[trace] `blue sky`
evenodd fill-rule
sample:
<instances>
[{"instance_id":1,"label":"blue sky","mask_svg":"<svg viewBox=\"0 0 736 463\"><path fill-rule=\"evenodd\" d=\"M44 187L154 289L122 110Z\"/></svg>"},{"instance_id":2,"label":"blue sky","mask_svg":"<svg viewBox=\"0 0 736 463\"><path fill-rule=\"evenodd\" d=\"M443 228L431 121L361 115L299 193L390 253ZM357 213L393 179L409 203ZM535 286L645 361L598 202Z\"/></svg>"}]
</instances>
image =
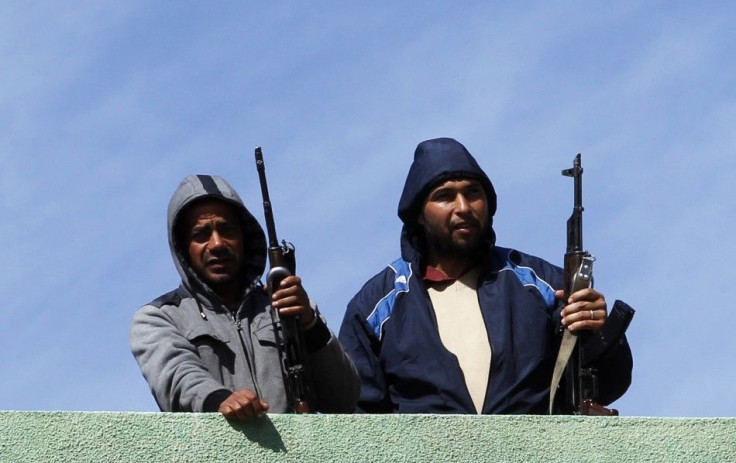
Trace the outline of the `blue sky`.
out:
<instances>
[{"instance_id":1,"label":"blue sky","mask_svg":"<svg viewBox=\"0 0 736 463\"><path fill-rule=\"evenodd\" d=\"M624 299L638 311L629 332L635 363L633 385L614 406L628 416L736 416L734 357L736 310L729 283L736 279L734 242L736 114L736 5L730 2L373 2L346 6L345 2L6 2L0 3L0 211L3 215L0 327L0 410L157 410L129 349L128 330L135 309L179 284L166 242L165 211L170 195L184 176L194 173L221 174L233 184L258 219L263 216L252 148L263 147L279 235L297 245L298 271L334 331L339 329L346 304L366 280L398 255L400 223L395 211L416 143L445 135L463 142L492 178L500 199L494 222L499 244L529 252L561 265L565 244L565 222L572 208L572 182L559 174L580 151L584 165L585 247L596 256L596 286L609 300Z\"/></svg>"}]
</instances>

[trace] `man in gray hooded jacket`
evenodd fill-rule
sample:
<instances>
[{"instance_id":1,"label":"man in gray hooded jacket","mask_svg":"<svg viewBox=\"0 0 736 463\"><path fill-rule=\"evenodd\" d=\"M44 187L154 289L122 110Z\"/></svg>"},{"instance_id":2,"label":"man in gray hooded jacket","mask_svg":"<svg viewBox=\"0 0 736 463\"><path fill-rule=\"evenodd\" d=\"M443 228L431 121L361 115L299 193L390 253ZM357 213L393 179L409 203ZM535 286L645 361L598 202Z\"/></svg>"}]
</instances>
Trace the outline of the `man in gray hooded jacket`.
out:
<instances>
[{"instance_id":1,"label":"man in gray hooded jacket","mask_svg":"<svg viewBox=\"0 0 736 463\"><path fill-rule=\"evenodd\" d=\"M226 418L239 419L261 415L268 411L278 413L290 411L272 321L271 306L282 315L299 315L304 327L306 379L312 387L314 410L329 413L351 412L356 404L360 386L356 369L339 342L309 300L298 276L284 278L271 302L259 279L265 268L267 247L263 230L246 208L238 195L224 179L215 176L197 175L185 178L173 195L168 205L168 239L175 265L182 279L180 286L139 309L134 317L131 330L132 351L161 411L186 412L221 412Z\"/></svg>"}]
</instances>

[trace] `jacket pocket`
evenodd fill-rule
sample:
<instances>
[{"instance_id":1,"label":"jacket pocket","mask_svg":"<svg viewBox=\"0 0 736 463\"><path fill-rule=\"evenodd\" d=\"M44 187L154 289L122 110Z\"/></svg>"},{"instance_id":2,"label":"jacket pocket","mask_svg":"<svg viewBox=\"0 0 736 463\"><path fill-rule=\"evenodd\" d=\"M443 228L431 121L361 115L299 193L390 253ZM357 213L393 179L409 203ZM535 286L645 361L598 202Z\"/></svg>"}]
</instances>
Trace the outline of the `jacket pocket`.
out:
<instances>
[{"instance_id":1,"label":"jacket pocket","mask_svg":"<svg viewBox=\"0 0 736 463\"><path fill-rule=\"evenodd\" d=\"M233 375L235 364L235 353L228 344L229 341L208 330L203 329L207 327L195 327L186 334L187 338L195 348L205 368L219 381L225 386L229 386L225 380Z\"/></svg>"},{"instance_id":2,"label":"jacket pocket","mask_svg":"<svg viewBox=\"0 0 736 463\"><path fill-rule=\"evenodd\" d=\"M263 313L254 320L253 326L254 324L253 336L255 337L259 344L265 347L271 347L276 348L277 344L274 331L274 326L269 315Z\"/></svg>"}]
</instances>

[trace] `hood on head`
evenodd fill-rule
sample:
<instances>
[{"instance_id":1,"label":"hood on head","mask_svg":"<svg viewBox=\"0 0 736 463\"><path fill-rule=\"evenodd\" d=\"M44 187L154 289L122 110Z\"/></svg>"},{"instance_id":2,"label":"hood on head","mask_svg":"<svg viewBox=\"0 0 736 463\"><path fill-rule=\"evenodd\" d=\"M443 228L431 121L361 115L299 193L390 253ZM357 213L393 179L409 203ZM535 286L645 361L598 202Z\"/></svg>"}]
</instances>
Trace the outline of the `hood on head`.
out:
<instances>
[{"instance_id":1,"label":"hood on head","mask_svg":"<svg viewBox=\"0 0 736 463\"><path fill-rule=\"evenodd\" d=\"M220 200L232 206L237 212L241 219L243 232L244 256L244 264L246 280L246 286L259 280L265 269L267 247L264 233L259 223L247 209L236 191L221 177L208 175L190 175L181 182L173 194L169 202L167 218L168 224L168 238L170 250L176 267L185 285L191 289L195 284L209 291L207 286L196 274L187 261L186 252L178 242L176 227L183 210L193 202L204 198Z\"/></svg>"},{"instance_id":2,"label":"hood on head","mask_svg":"<svg viewBox=\"0 0 736 463\"><path fill-rule=\"evenodd\" d=\"M398 206L398 215L404 224L404 235L415 235L419 229L417 221L427 195L433 188L448 180L455 179L474 179L479 181L485 190L488 204L490 241L495 242L495 235L492 228L492 219L496 211L497 199L493 185L487 175L480 167L475 159L462 144L451 138L438 138L420 142L414 153L414 160L410 168Z\"/></svg>"}]
</instances>

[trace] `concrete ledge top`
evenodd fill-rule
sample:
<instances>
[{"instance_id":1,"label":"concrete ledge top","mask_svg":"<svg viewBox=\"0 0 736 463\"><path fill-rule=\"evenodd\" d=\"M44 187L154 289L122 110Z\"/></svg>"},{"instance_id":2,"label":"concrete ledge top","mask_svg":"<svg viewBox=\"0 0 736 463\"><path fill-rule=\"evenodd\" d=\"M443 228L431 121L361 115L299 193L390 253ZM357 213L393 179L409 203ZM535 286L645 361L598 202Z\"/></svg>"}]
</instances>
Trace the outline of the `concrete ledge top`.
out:
<instances>
[{"instance_id":1,"label":"concrete ledge top","mask_svg":"<svg viewBox=\"0 0 736 463\"><path fill-rule=\"evenodd\" d=\"M585 461L736 461L736 418L672 418L540 416L393 415L271 415L243 423L232 423L215 414L130 413L108 412L8 412L0 412L0 461L96 461L134 462L159 461L195 462L224 461L532 461L558 462Z\"/></svg>"}]
</instances>

